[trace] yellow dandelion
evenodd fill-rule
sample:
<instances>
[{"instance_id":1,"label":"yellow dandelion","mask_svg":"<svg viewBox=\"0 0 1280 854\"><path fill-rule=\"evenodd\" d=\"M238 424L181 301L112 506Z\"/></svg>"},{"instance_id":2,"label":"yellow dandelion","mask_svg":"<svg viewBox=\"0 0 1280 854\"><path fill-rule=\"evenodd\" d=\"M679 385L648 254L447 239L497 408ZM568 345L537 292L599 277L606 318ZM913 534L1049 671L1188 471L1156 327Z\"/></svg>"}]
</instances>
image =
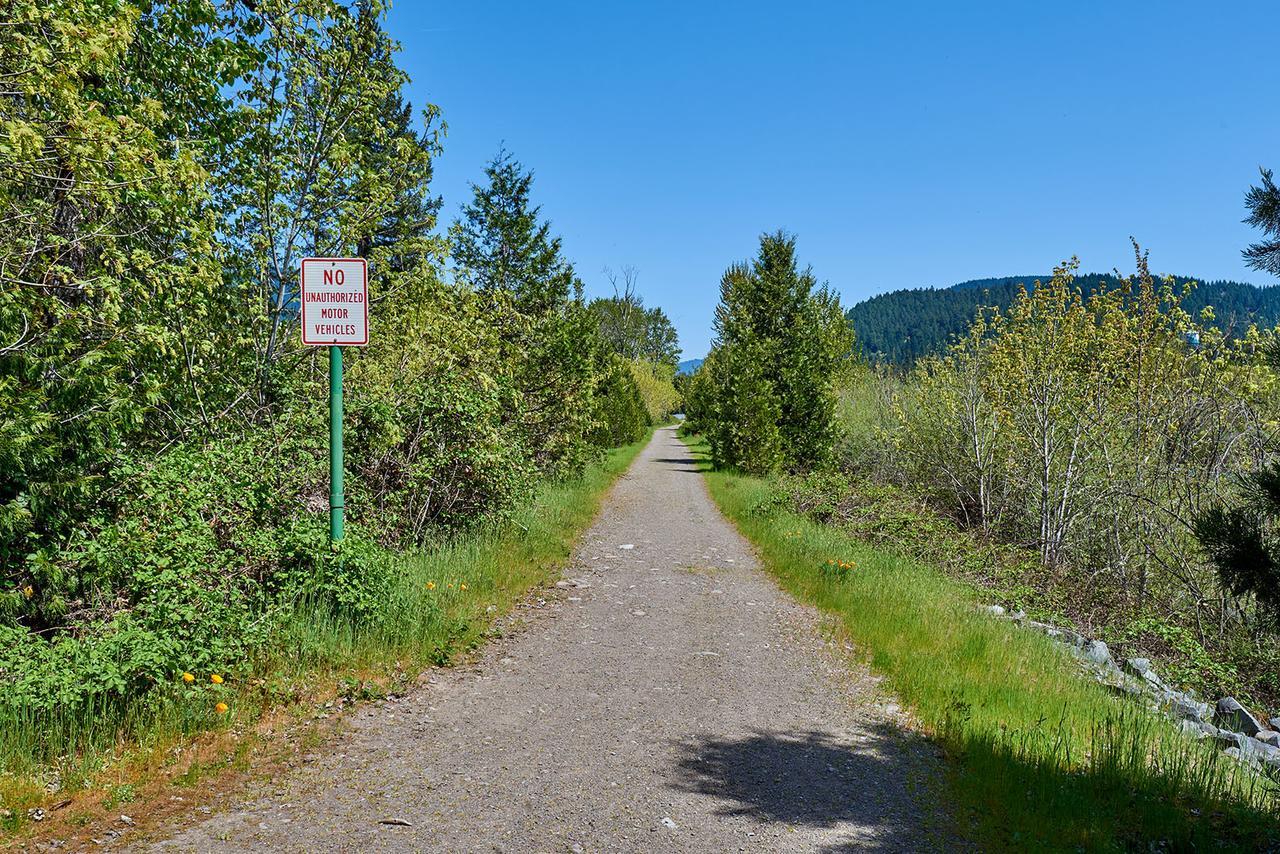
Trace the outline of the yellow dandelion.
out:
<instances>
[{"instance_id":1,"label":"yellow dandelion","mask_svg":"<svg viewBox=\"0 0 1280 854\"><path fill-rule=\"evenodd\" d=\"M433 581L428 581L426 585L428 590L434 590L436 587L436 583Z\"/></svg>"},{"instance_id":2,"label":"yellow dandelion","mask_svg":"<svg viewBox=\"0 0 1280 854\"><path fill-rule=\"evenodd\" d=\"M217 684L222 684L224 681L223 677L216 673L213 673L210 678L212 683Z\"/></svg>"},{"instance_id":3,"label":"yellow dandelion","mask_svg":"<svg viewBox=\"0 0 1280 854\"><path fill-rule=\"evenodd\" d=\"M183 682L190 684L195 681L195 677L192 673L188 672L184 672L181 677Z\"/></svg>"},{"instance_id":4,"label":"yellow dandelion","mask_svg":"<svg viewBox=\"0 0 1280 854\"><path fill-rule=\"evenodd\" d=\"M460 584L460 589L462 590L466 590L468 589L467 584L463 583Z\"/></svg>"},{"instance_id":5,"label":"yellow dandelion","mask_svg":"<svg viewBox=\"0 0 1280 854\"><path fill-rule=\"evenodd\" d=\"M219 702L215 705L215 709L217 713L222 714L226 713L229 709L228 705L224 702Z\"/></svg>"},{"instance_id":6,"label":"yellow dandelion","mask_svg":"<svg viewBox=\"0 0 1280 854\"><path fill-rule=\"evenodd\" d=\"M827 562L828 565L834 565L835 563L836 562L832 559L829 559Z\"/></svg>"},{"instance_id":7,"label":"yellow dandelion","mask_svg":"<svg viewBox=\"0 0 1280 854\"><path fill-rule=\"evenodd\" d=\"M27 585L22 588L22 593L24 598L28 599L32 598L34 592L32 585Z\"/></svg>"},{"instance_id":8,"label":"yellow dandelion","mask_svg":"<svg viewBox=\"0 0 1280 854\"><path fill-rule=\"evenodd\" d=\"M452 589L454 586L455 585L451 582L446 586L450 589Z\"/></svg>"}]
</instances>

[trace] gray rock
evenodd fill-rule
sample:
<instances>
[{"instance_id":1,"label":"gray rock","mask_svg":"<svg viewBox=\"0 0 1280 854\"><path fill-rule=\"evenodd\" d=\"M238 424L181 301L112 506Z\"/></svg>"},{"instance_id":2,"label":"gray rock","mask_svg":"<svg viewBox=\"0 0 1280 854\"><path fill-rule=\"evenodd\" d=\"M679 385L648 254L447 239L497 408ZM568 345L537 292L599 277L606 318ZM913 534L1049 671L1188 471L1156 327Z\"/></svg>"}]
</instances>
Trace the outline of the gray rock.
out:
<instances>
[{"instance_id":1,"label":"gray rock","mask_svg":"<svg viewBox=\"0 0 1280 854\"><path fill-rule=\"evenodd\" d=\"M1245 734L1228 730L1219 729L1216 733L1209 736L1228 752L1233 751L1235 756L1245 761L1256 763L1267 763L1280 762L1280 748L1273 747Z\"/></svg>"},{"instance_id":2,"label":"gray rock","mask_svg":"<svg viewBox=\"0 0 1280 854\"><path fill-rule=\"evenodd\" d=\"M1280 731L1280 716L1277 716L1270 719L1269 722L1271 729Z\"/></svg>"},{"instance_id":3,"label":"gray rock","mask_svg":"<svg viewBox=\"0 0 1280 854\"><path fill-rule=\"evenodd\" d=\"M981 609L987 612L994 616L1000 617L1005 615L1006 613L1005 609L999 605L989 605L984 607Z\"/></svg>"},{"instance_id":4,"label":"gray rock","mask_svg":"<svg viewBox=\"0 0 1280 854\"><path fill-rule=\"evenodd\" d=\"M1237 760L1241 760L1242 756L1240 750L1235 747L1229 747L1223 751L1224 755L1225 755Z\"/></svg>"},{"instance_id":5,"label":"gray rock","mask_svg":"<svg viewBox=\"0 0 1280 854\"><path fill-rule=\"evenodd\" d=\"M1183 733L1197 740L1203 740L1207 738L1216 736L1218 732L1217 728L1202 721L1191 719L1184 719L1179 721L1179 727Z\"/></svg>"},{"instance_id":6,"label":"gray rock","mask_svg":"<svg viewBox=\"0 0 1280 854\"><path fill-rule=\"evenodd\" d=\"M1181 692L1168 691L1162 696L1161 707L1177 719L1199 722L1205 722L1211 718L1212 710L1208 704L1199 702L1192 697Z\"/></svg>"},{"instance_id":7,"label":"gray rock","mask_svg":"<svg viewBox=\"0 0 1280 854\"><path fill-rule=\"evenodd\" d=\"M1272 730L1268 730L1260 733L1255 737L1261 742L1270 746L1280 748L1280 732Z\"/></svg>"},{"instance_id":8,"label":"gray rock","mask_svg":"<svg viewBox=\"0 0 1280 854\"><path fill-rule=\"evenodd\" d=\"M1018 622L1025 620L1027 616L1025 611L1019 610L1010 614L1010 618L1015 621Z\"/></svg>"},{"instance_id":9,"label":"gray rock","mask_svg":"<svg viewBox=\"0 0 1280 854\"><path fill-rule=\"evenodd\" d=\"M1108 646L1103 642L1099 640L1091 640L1085 646L1083 652L1086 659L1100 665L1104 665L1113 664Z\"/></svg>"},{"instance_id":10,"label":"gray rock","mask_svg":"<svg viewBox=\"0 0 1280 854\"><path fill-rule=\"evenodd\" d=\"M1170 690L1159 677L1151 666L1149 660L1145 658L1130 658L1125 660L1121 666L1124 671L1143 680L1149 684L1154 693L1160 695Z\"/></svg>"},{"instance_id":11,"label":"gray rock","mask_svg":"<svg viewBox=\"0 0 1280 854\"><path fill-rule=\"evenodd\" d=\"M1240 759L1255 764L1270 764L1275 761L1280 761L1280 748L1272 747L1241 733L1230 733L1234 738L1234 746L1228 750L1234 750Z\"/></svg>"},{"instance_id":12,"label":"gray rock","mask_svg":"<svg viewBox=\"0 0 1280 854\"><path fill-rule=\"evenodd\" d=\"M1063 628L1065 629L1059 629L1059 640L1064 643L1078 648L1083 646L1087 639L1082 635L1072 630Z\"/></svg>"},{"instance_id":13,"label":"gray rock","mask_svg":"<svg viewBox=\"0 0 1280 854\"><path fill-rule=\"evenodd\" d=\"M1239 703L1234 698L1226 697L1218 701L1214 722L1221 727L1232 729L1250 736L1255 736L1263 730L1258 721Z\"/></svg>"},{"instance_id":14,"label":"gray rock","mask_svg":"<svg viewBox=\"0 0 1280 854\"><path fill-rule=\"evenodd\" d=\"M1135 698L1142 697L1146 692L1146 685L1140 680L1117 671L1106 676L1099 678L1099 682L1108 690L1120 696Z\"/></svg>"},{"instance_id":15,"label":"gray rock","mask_svg":"<svg viewBox=\"0 0 1280 854\"><path fill-rule=\"evenodd\" d=\"M1220 748L1235 749L1239 755L1239 739L1245 737L1238 733L1227 730L1215 728L1214 731L1208 733L1209 736Z\"/></svg>"}]
</instances>

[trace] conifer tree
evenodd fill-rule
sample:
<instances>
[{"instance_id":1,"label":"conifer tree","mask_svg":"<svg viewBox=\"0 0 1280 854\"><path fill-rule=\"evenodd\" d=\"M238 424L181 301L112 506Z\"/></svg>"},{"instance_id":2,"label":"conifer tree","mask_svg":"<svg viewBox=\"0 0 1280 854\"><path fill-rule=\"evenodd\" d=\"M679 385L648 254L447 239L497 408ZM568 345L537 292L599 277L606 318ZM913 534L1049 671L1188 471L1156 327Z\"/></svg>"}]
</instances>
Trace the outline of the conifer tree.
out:
<instances>
[{"instance_id":1,"label":"conifer tree","mask_svg":"<svg viewBox=\"0 0 1280 854\"><path fill-rule=\"evenodd\" d=\"M1280 620L1280 493L1280 464L1273 463L1246 478L1244 491L1235 502L1209 508L1194 520L1194 532L1207 553L1225 588L1237 596L1254 595L1260 608L1274 620Z\"/></svg>"},{"instance_id":2,"label":"conifer tree","mask_svg":"<svg viewBox=\"0 0 1280 854\"><path fill-rule=\"evenodd\" d=\"M544 472L561 472L576 469L583 462L592 415L590 403L595 345L594 326L583 302L582 285L570 263L561 256L561 240L550 233L550 223L540 220L540 208L531 202L532 175L504 149L487 165L485 185L473 185L473 199L455 226L454 260L458 266L458 279L478 292L501 333L509 417L517 422L535 464Z\"/></svg>"},{"instance_id":3,"label":"conifer tree","mask_svg":"<svg viewBox=\"0 0 1280 854\"><path fill-rule=\"evenodd\" d=\"M1243 488L1234 501L1207 508L1194 519L1194 531L1226 589L1239 596L1253 595L1262 610L1274 620L1280 621L1280 463L1273 461L1244 478ZM1246 205L1250 212L1245 222L1261 229L1267 238L1246 248L1242 254L1250 267L1280 276L1280 188L1274 183L1272 170L1261 171L1261 186L1250 187L1246 195ZM1273 345L1266 354L1273 367L1280 368L1280 349Z\"/></svg>"},{"instance_id":4,"label":"conifer tree","mask_svg":"<svg viewBox=\"0 0 1280 854\"><path fill-rule=\"evenodd\" d=\"M1245 222L1262 230L1266 238L1260 242L1251 245L1244 250L1243 254L1247 264L1254 269L1280 276L1280 188L1274 183L1272 170L1263 169L1261 173L1261 186L1251 187L1246 194L1246 205L1250 212Z\"/></svg>"},{"instance_id":5,"label":"conifer tree","mask_svg":"<svg viewBox=\"0 0 1280 854\"><path fill-rule=\"evenodd\" d=\"M721 300L715 312L716 341L707 375L691 395L698 424L708 435L716 461L759 474L776 468L805 469L823 461L832 443L833 377L852 352L852 333L836 296L826 287L819 288L810 269L800 270L795 253L795 238L782 232L761 236L759 253L753 262L731 266L721 280Z\"/></svg>"}]
</instances>

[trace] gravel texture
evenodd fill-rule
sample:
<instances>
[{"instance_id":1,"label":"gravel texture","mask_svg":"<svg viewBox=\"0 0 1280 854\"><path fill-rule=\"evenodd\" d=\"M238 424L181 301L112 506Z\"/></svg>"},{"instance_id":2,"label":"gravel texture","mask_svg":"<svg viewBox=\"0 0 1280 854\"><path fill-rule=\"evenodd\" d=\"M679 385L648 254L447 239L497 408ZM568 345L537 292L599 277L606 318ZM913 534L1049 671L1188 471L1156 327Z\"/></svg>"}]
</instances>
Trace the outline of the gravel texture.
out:
<instances>
[{"instance_id":1,"label":"gravel texture","mask_svg":"<svg viewBox=\"0 0 1280 854\"><path fill-rule=\"evenodd\" d=\"M213 816L192 816L190 826L153 847L163 851L405 851L480 852L940 850L953 847L948 819L937 806L941 762L934 747L908 731L899 709L841 646L816 612L789 599L761 572L748 544L714 507L684 445L663 428L613 490L555 590L540 592L519 613L523 628L489 646L471 663L432 675L403 698L357 712L345 734L301 767L247 794L248 799Z\"/></svg>"}]
</instances>

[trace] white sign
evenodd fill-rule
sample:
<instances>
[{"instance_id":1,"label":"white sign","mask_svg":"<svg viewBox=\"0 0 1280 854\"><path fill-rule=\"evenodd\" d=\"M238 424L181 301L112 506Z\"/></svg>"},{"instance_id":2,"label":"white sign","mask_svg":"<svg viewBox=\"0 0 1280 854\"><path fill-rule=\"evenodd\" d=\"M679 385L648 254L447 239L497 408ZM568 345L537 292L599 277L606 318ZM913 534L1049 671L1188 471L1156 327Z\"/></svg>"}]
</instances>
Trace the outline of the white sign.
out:
<instances>
[{"instance_id":1,"label":"white sign","mask_svg":"<svg viewBox=\"0 0 1280 854\"><path fill-rule=\"evenodd\" d=\"M368 298L366 261L362 258L306 258L301 263L301 309L302 343L309 346L350 345L360 346L368 343Z\"/></svg>"}]
</instances>

